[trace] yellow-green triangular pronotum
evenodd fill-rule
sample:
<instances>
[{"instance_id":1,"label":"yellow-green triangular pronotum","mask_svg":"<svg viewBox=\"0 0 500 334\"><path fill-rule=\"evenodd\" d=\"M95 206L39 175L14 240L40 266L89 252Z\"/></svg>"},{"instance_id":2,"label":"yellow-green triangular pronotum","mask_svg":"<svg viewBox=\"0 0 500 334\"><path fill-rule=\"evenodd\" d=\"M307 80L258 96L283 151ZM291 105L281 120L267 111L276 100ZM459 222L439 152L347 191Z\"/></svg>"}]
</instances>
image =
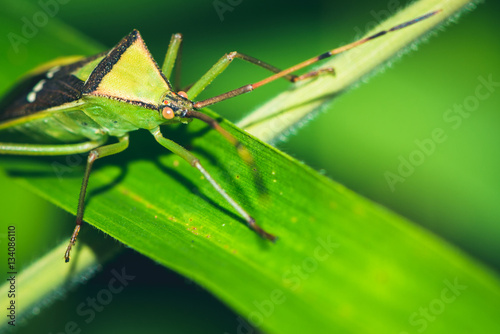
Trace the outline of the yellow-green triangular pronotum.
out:
<instances>
[{"instance_id":1,"label":"yellow-green triangular pronotum","mask_svg":"<svg viewBox=\"0 0 500 334\"><path fill-rule=\"evenodd\" d=\"M165 95L171 88L168 82L163 75L148 50L143 40L138 31L135 30L116 45L96 67L85 84L84 90L84 94L92 95L105 96L154 106L158 106Z\"/></svg>"}]
</instances>

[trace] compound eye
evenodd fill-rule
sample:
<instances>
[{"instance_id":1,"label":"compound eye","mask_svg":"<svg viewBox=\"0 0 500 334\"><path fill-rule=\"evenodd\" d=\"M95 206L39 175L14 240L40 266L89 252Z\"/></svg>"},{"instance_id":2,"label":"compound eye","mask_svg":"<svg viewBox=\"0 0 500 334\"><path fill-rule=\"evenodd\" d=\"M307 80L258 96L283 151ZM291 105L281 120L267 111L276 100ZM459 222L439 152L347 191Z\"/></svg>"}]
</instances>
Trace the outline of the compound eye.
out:
<instances>
[{"instance_id":1,"label":"compound eye","mask_svg":"<svg viewBox=\"0 0 500 334\"><path fill-rule=\"evenodd\" d=\"M180 96L184 97L184 98L188 99L188 97L187 93L183 91L179 91L177 94Z\"/></svg>"},{"instance_id":2,"label":"compound eye","mask_svg":"<svg viewBox=\"0 0 500 334\"><path fill-rule=\"evenodd\" d=\"M162 117L168 120L173 119L175 116L174 110L169 107L164 107L162 113Z\"/></svg>"}]
</instances>

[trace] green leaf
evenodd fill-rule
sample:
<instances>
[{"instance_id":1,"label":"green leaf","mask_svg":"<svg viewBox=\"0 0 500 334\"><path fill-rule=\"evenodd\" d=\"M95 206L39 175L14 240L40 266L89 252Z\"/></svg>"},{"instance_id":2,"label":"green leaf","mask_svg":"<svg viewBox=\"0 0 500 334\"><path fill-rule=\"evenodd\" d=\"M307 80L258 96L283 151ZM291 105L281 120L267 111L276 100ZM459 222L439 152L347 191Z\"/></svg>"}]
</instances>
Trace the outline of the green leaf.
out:
<instances>
[{"instance_id":1,"label":"green leaf","mask_svg":"<svg viewBox=\"0 0 500 334\"><path fill-rule=\"evenodd\" d=\"M165 129L164 134L190 148L224 188L248 209L260 225L281 238L274 244L262 240L244 225L243 221L200 176L197 171L179 158L163 150L148 133L138 132L131 135L131 147L120 155L97 161L90 183L85 218L89 223L146 256L193 279L264 331L285 333L306 332L378 333L393 332L461 333L490 332L496 328L496 315L500 302L500 286L498 278L480 265L438 238L396 215L354 193L224 121L222 125L241 140L254 156L262 181L256 183L251 168L241 161L233 148L216 133L199 123ZM74 214L86 156L74 156L70 161L65 158L44 158L2 157L0 165L13 179ZM58 248L47 257L42 257L19 276L19 282L36 303L46 297L30 294L38 288L58 288L65 264L56 261ZM84 244L90 242L81 234L72 264L101 255L115 246L111 240L92 253ZM0 286L0 305L6 304L6 284ZM40 50L58 42L47 38ZM5 59L1 66L8 72L11 62ZM32 55L36 49L34 39L29 46ZM435 321L426 320L428 312Z\"/></svg>"}]
</instances>

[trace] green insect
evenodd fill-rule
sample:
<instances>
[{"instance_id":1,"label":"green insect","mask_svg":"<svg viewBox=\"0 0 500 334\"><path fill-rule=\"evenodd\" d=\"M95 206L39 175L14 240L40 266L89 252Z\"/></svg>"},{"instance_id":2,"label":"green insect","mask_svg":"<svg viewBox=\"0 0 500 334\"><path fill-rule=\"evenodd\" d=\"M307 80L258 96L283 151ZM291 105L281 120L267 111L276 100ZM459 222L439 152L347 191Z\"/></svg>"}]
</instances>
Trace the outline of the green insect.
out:
<instances>
[{"instance_id":1,"label":"green insect","mask_svg":"<svg viewBox=\"0 0 500 334\"><path fill-rule=\"evenodd\" d=\"M273 241L277 238L259 227L251 215L222 188L203 167L194 155L178 144L164 137L159 126L176 123L187 123L196 118L208 124L234 145L242 157L250 162L252 158L244 146L213 119L200 111L204 107L246 93L280 78L294 82L311 78L323 73L333 73L333 68L325 68L297 76L292 73L321 60L343 52L392 31L398 30L435 15L438 10L312 58L283 71L252 57L236 52L226 54L186 92L173 90L169 80L182 43L182 37L179 33L172 36L161 70L152 57L138 31L134 30L109 51L90 57L68 57L43 65L29 73L0 103L0 133L9 138L26 137L26 141L0 143L0 154L25 155L65 155L89 152L79 197L75 228L64 256L67 263L70 258L70 251L75 242L83 221L85 196L90 173L95 160L124 151L129 145L129 132L140 129L149 130L159 144L181 157L197 168L217 191L245 220L252 229L264 238ZM275 73L265 79L199 102L193 101L236 57ZM105 145L110 137L116 137L118 142Z\"/></svg>"}]
</instances>

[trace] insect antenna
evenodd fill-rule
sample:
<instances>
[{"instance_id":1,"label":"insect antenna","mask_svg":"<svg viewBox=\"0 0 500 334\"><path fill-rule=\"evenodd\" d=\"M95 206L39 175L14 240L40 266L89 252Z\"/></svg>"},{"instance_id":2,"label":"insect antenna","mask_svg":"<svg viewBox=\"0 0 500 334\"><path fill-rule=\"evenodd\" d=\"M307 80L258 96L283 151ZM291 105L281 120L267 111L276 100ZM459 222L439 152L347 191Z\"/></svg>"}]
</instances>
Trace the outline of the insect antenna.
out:
<instances>
[{"instance_id":1,"label":"insect antenna","mask_svg":"<svg viewBox=\"0 0 500 334\"><path fill-rule=\"evenodd\" d=\"M252 87L254 89L282 77L301 69L321 60L322 60L341 53L356 47L369 41L389 33L409 26L426 19L442 11L441 9L426 14L414 19L395 26L389 29L380 31L374 34L356 41L348 44L329 51L312 58L289 68L283 71L258 82L253 84Z\"/></svg>"},{"instance_id":2,"label":"insect antenna","mask_svg":"<svg viewBox=\"0 0 500 334\"><path fill-rule=\"evenodd\" d=\"M287 77L299 70L325 59L341 53L384 35L404 28L431 17L432 16L441 12L443 10L439 9L440 10L433 11L414 19L400 24L386 30L380 31L374 34L345 45L334 49L304 61L291 67L252 84L248 84L236 89L227 92L195 103L194 108L199 109L239 95L246 93L280 78ZM326 68L309 72L299 76L294 76L291 81L295 82L313 77L323 73L334 72L334 68Z\"/></svg>"}]
</instances>

